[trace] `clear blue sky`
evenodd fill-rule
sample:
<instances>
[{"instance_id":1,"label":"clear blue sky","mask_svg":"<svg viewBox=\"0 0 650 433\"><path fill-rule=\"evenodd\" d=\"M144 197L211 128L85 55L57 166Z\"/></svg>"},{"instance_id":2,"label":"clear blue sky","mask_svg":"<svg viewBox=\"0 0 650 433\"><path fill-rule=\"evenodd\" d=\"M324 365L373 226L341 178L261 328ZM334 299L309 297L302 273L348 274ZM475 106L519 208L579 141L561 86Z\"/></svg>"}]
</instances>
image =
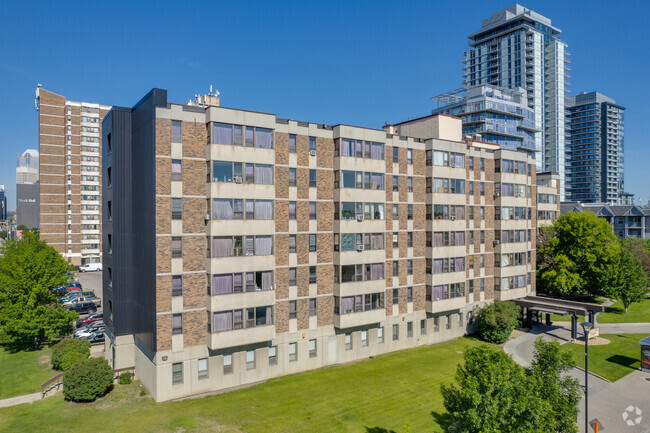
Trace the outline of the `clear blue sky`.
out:
<instances>
[{"instance_id":1,"label":"clear blue sky","mask_svg":"<svg viewBox=\"0 0 650 433\"><path fill-rule=\"evenodd\" d=\"M131 106L152 87L167 88L170 102L185 102L196 93L206 93L210 83L219 89L223 106L275 113L280 117L330 124L344 123L372 127L427 114L433 106L428 97L460 87L462 53L467 47L467 35L479 29L483 18L514 3L506 1L278 1L142 2L138 1L22 2L0 1L0 183L7 186L9 210L15 208L15 157L25 149L38 146L37 114L33 99L37 83L72 100ZM531 1L520 3L552 19L553 25L560 28L571 53L571 92L599 90L626 107L625 189L647 200L650 193L648 174L648 132L644 129L650 122L649 40L646 27L650 11L649 1Z\"/></svg>"}]
</instances>

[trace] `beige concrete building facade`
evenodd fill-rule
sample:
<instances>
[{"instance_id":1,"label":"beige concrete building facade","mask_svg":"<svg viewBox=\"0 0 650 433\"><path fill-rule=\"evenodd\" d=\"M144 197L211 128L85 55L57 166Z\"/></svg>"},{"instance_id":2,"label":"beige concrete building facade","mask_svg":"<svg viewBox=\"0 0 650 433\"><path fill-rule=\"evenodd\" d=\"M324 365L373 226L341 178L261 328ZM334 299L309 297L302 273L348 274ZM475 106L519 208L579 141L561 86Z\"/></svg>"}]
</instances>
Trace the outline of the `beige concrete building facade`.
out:
<instances>
[{"instance_id":1,"label":"beige concrete building facade","mask_svg":"<svg viewBox=\"0 0 650 433\"><path fill-rule=\"evenodd\" d=\"M493 300L518 298L535 293L535 244L538 214L535 157L462 138L460 119L448 116L430 116L376 130L339 124L334 126L278 118L274 115L220 107L217 102L188 105L169 104L164 90L154 89L134 109L113 109L104 123L104 138L112 141L112 154L104 153L104 178L112 172L113 187L104 186L104 206L110 206L116 218L104 230L104 303L110 308L105 352L115 368L135 366L136 374L158 402L218 390L329 365L345 363L398 350L445 341L473 330L475 309ZM148 177L136 183L147 185L151 179L151 197L139 199L152 205L151 248L137 246L144 257L133 257L133 268L151 276L150 280L119 279L128 273L126 266L117 263L122 224L118 218L129 202L118 205L120 198L137 192L121 192L116 173ZM150 174L135 162L147 156L136 151L149 148ZM142 123L153 133L148 139L133 133Z\"/></svg>"},{"instance_id":2,"label":"beige concrete building facade","mask_svg":"<svg viewBox=\"0 0 650 433\"><path fill-rule=\"evenodd\" d=\"M101 183L100 178L101 156L101 121L111 107L94 103L68 101L65 97L46 90L39 86L36 90L36 107L38 112L39 134L39 173L40 179L39 202L39 222L41 238L58 251L74 265L101 262Z\"/></svg>"}]
</instances>

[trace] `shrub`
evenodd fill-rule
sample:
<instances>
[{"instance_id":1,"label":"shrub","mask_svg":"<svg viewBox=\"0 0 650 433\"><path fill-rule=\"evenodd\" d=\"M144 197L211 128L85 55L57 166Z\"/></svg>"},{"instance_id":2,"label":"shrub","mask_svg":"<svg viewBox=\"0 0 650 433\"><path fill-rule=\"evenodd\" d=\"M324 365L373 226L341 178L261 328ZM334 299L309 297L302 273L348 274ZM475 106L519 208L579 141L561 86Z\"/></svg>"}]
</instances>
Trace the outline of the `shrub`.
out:
<instances>
[{"instance_id":1,"label":"shrub","mask_svg":"<svg viewBox=\"0 0 650 433\"><path fill-rule=\"evenodd\" d=\"M62 371L68 371L70 367L80 361L88 358L88 355L77 352L70 351L66 353L61 360L60 365Z\"/></svg>"},{"instance_id":2,"label":"shrub","mask_svg":"<svg viewBox=\"0 0 650 433\"><path fill-rule=\"evenodd\" d=\"M479 337L484 341L496 344L500 344L506 341L509 337L514 329L516 324L520 317L520 308L512 302L495 300L495 302L481 309L478 324Z\"/></svg>"},{"instance_id":3,"label":"shrub","mask_svg":"<svg viewBox=\"0 0 650 433\"><path fill-rule=\"evenodd\" d=\"M90 402L106 394L113 387L113 371L105 358L89 358L78 362L71 367L65 374L63 378L63 392L65 399L77 402Z\"/></svg>"},{"instance_id":4,"label":"shrub","mask_svg":"<svg viewBox=\"0 0 650 433\"><path fill-rule=\"evenodd\" d=\"M148 395L147 389L143 386L141 386L140 392L140 396L144 396Z\"/></svg>"},{"instance_id":5,"label":"shrub","mask_svg":"<svg viewBox=\"0 0 650 433\"><path fill-rule=\"evenodd\" d=\"M80 353L87 359L90 355L90 344L87 340L73 339L65 339L54 345L51 357L51 363L53 368L57 370L65 370L61 365L63 358L67 353L72 352Z\"/></svg>"},{"instance_id":6,"label":"shrub","mask_svg":"<svg viewBox=\"0 0 650 433\"><path fill-rule=\"evenodd\" d=\"M119 381L118 379L119 384L131 384L132 382L132 373L130 372L124 372L119 375Z\"/></svg>"}]
</instances>

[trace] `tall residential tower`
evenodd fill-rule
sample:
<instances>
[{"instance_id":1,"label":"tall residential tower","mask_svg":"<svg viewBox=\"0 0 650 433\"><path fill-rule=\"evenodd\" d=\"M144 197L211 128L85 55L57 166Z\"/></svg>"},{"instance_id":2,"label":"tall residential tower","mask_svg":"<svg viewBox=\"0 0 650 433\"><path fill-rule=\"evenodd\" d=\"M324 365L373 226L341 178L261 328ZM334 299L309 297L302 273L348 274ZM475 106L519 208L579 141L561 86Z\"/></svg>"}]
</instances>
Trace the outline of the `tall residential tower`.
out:
<instances>
[{"instance_id":1,"label":"tall residential tower","mask_svg":"<svg viewBox=\"0 0 650 433\"><path fill-rule=\"evenodd\" d=\"M39 228L39 151L32 149L28 149L17 157L16 177L16 211L17 225L23 225L29 228Z\"/></svg>"},{"instance_id":2,"label":"tall residential tower","mask_svg":"<svg viewBox=\"0 0 650 433\"><path fill-rule=\"evenodd\" d=\"M560 30L551 25L551 20L520 5L516 4L494 14L482 21L482 28L469 36L471 48L465 52L464 69L464 84L470 86L490 84L508 88L524 88L527 93L528 104L534 111L534 128L543 132L536 139L535 147L538 151L536 157L537 171L556 171L560 177L562 199L564 197L565 167L565 103L567 60L566 44L559 39Z\"/></svg>"},{"instance_id":3,"label":"tall residential tower","mask_svg":"<svg viewBox=\"0 0 650 433\"><path fill-rule=\"evenodd\" d=\"M101 261L101 183L100 179L101 139L101 121L111 107L93 103L67 101L65 97L43 89L39 86L36 90L36 105L39 115L39 151L40 155L39 222L41 238L46 241L72 263L76 265Z\"/></svg>"},{"instance_id":4,"label":"tall residential tower","mask_svg":"<svg viewBox=\"0 0 650 433\"><path fill-rule=\"evenodd\" d=\"M596 92L581 92L580 94L567 98L568 114L567 120L569 131L568 139L566 191L568 200L573 201L619 204L624 190L624 107L617 105L615 100Z\"/></svg>"}]
</instances>

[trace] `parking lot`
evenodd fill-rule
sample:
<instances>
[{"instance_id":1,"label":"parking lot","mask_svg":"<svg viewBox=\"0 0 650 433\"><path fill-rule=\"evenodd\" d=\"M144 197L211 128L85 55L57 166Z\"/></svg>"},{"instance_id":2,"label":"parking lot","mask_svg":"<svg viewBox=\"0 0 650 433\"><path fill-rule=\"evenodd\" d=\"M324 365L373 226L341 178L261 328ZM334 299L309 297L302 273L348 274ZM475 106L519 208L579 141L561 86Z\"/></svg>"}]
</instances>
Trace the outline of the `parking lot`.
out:
<instances>
[{"instance_id":1,"label":"parking lot","mask_svg":"<svg viewBox=\"0 0 650 433\"><path fill-rule=\"evenodd\" d=\"M94 292L97 297L103 300L102 293L102 272L101 271L97 272L86 272L84 273L80 272L76 274L85 292L89 290Z\"/></svg>"}]
</instances>

